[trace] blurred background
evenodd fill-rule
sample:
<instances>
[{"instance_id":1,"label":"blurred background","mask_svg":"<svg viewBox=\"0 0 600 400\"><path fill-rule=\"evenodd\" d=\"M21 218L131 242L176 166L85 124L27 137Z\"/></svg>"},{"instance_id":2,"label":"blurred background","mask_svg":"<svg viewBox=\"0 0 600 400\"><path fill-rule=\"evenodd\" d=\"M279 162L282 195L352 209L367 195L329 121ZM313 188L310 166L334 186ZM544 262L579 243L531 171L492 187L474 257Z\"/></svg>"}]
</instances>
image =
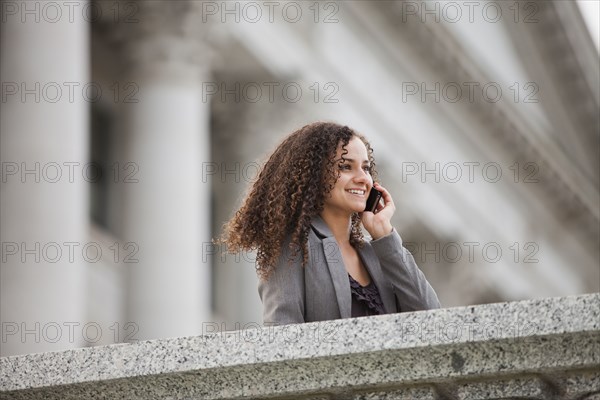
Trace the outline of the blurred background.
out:
<instances>
[{"instance_id":1,"label":"blurred background","mask_svg":"<svg viewBox=\"0 0 600 400\"><path fill-rule=\"evenodd\" d=\"M2 102L1 114L1 287L2 356L256 327L263 324L253 254L228 255L210 242L238 207L266 157L284 136L307 123L322 119L348 125L371 139L381 183L390 190L398 207L393 223L446 307L596 292L600 291L600 206L598 1L217 1L2 1L1 44Z\"/></svg>"}]
</instances>

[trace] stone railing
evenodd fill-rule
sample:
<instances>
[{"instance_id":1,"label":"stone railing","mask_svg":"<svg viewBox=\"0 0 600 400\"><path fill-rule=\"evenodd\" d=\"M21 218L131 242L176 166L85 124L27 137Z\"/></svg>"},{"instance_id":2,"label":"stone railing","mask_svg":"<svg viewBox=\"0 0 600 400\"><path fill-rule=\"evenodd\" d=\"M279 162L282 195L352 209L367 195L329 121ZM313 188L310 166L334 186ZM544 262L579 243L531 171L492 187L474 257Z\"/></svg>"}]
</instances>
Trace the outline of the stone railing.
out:
<instances>
[{"instance_id":1,"label":"stone railing","mask_svg":"<svg viewBox=\"0 0 600 400\"><path fill-rule=\"evenodd\" d=\"M259 327L238 331L219 332L203 336L167 339L1 358L0 399L184 399L188 400L234 398L370 399L600 399L600 294L585 295L445 309L274 327Z\"/></svg>"}]
</instances>

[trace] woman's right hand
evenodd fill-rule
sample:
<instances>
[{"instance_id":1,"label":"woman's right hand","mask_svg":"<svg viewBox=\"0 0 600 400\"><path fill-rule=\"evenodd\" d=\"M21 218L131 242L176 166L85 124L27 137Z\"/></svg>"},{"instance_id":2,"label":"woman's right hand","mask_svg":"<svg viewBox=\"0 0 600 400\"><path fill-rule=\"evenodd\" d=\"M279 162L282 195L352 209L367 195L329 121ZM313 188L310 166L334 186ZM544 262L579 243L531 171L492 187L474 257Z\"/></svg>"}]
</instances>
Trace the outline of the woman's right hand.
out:
<instances>
[{"instance_id":1,"label":"woman's right hand","mask_svg":"<svg viewBox=\"0 0 600 400\"><path fill-rule=\"evenodd\" d=\"M365 228L374 240L387 235L392 232L393 228L391 220L396 208L391 195L383 186L376 182L373 187L383 193L382 194L383 205L379 202L374 213L366 211L361 213L361 220Z\"/></svg>"}]
</instances>

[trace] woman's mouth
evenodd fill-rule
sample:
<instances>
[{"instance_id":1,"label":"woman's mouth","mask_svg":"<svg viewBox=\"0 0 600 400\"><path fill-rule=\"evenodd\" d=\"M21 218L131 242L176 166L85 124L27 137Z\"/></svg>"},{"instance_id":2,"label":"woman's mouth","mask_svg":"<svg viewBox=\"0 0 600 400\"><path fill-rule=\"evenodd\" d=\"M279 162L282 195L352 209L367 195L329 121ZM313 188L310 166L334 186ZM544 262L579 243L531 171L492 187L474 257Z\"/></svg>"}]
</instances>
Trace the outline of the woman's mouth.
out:
<instances>
[{"instance_id":1,"label":"woman's mouth","mask_svg":"<svg viewBox=\"0 0 600 400\"><path fill-rule=\"evenodd\" d=\"M366 192L365 190L353 189L346 190L346 191L352 194L357 196L364 197L364 196Z\"/></svg>"}]
</instances>

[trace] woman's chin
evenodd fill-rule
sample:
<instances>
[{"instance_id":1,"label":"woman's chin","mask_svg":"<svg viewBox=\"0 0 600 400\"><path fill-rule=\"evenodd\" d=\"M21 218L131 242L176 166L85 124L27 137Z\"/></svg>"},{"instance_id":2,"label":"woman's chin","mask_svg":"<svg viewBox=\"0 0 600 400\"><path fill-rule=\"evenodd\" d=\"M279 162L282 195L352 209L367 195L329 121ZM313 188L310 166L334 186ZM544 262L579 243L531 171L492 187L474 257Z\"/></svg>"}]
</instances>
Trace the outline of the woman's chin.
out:
<instances>
[{"instance_id":1,"label":"woman's chin","mask_svg":"<svg viewBox=\"0 0 600 400\"><path fill-rule=\"evenodd\" d=\"M362 204L360 205L359 205L352 207L352 212L354 213L358 213L363 212L366 206L366 204Z\"/></svg>"}]
</instances>

